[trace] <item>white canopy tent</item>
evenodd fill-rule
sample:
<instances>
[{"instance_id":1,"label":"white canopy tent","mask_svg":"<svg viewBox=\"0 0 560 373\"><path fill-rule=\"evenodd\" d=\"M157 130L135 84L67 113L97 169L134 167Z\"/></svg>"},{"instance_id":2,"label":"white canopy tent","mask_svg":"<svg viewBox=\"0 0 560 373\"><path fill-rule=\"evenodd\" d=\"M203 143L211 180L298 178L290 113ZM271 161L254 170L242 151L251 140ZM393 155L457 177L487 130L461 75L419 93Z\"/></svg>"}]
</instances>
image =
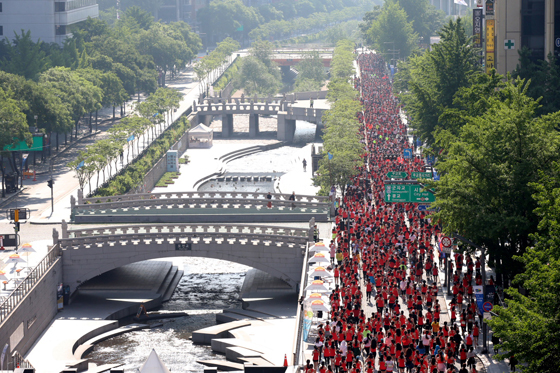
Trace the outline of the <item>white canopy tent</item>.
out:
<instances>
[{"instance_id":1,"label":"white canopy tent","mask_svg":"<svg viewBox=\"0 0 560 373\"><path fill-rule=\"evenodd\" d=\"M200 124L193 128L188 131L188 142L189 148L208 148L212 147L213 139L213 130L203 124Z\"/></svg>"}]
</instances>

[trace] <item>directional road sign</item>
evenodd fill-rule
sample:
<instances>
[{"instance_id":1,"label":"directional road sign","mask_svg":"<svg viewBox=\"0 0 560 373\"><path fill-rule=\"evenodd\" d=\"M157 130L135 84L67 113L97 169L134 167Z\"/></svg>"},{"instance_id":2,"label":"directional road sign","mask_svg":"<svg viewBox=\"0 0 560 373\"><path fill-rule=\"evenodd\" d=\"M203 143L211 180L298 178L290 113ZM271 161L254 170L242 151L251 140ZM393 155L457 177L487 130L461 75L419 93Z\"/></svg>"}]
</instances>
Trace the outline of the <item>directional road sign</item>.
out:
<instances>
[{"instance_id":1,"label":"directional road sign","mask_svg":"<svg viewBox=\"0 0 560 373\"><path fill-rule=\"evenodd\" d=\"M408 148L405 148L403 152L403 157L406 159L411 159L412 157L412 149Z\"/></svg>"},{"instance_id":2,"label":"directional road sign","mask_svg":"<svg viewBox=\"0 0 560 373\"><path fill-rule=\"evenodd\" d=\"M484 312L490 312L493 308L493 304L490 302L486 302L484 303L482 309L483 307Z\"/></svg>"},{"instance_id":3,"label":"directional road sign","mask_svg":"<svg viewBox=\"0 0 560 373\"><path fill-rule=\"evenodd\" d=\"M411 172L411 179L420 179L418 178L425 179L431 179L432 177L432 173L430 172Z\"/></svg>"},{"instance_id":4,"label":"directional road sign","mask_svg":"<svg viewBox=\"0 0 560 373\"><path fill-rule=\"evenodd\" d=\"M415 184L385 184L385 201L398 203L399 202L426 203L435 202L435 196L431 193L426 191L422 191L423 187L419 185Z\"/></svg>"},{"instance_id":5,"label":"directional road sign","mask_svg":"<svg viewBox=\"0 0 560 373\"><path fill-rule=\"evenodd\" d=\"M406 172L392 171L387 173L387 178L392 179L390 178L400 179L404 179L408 177L408 173Z\"/></svg>"}]
</instances>

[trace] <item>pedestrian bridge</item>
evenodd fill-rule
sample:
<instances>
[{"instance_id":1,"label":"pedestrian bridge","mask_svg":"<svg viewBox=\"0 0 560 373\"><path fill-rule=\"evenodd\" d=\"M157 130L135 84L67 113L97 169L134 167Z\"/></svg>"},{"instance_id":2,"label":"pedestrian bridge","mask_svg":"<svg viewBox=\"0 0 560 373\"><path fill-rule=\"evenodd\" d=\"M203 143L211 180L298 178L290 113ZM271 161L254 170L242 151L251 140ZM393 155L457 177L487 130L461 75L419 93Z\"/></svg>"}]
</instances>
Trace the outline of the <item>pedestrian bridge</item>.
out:
<instances>
[{"instance_id":1,"label":"pedestrian bridge","mask_svg":"<svg viewBox=\"0 0 560 373\"><path fill-rule=\"evenodd\" d=\"M322 125L322 116L327 109L319 109L308 107L294 107L295 100L325 99L327 91L306 92L280 97L257 97L227 98L213 97L202 100L198 103L193 101L193 112L196 116L196 123L202 123L209 124L213 116L220 115L222 119L222 138L230 138L233 133L233 114L249 114L249 137L256 137L259 133L259 117L263 115L268 116L277 116L277 140L292 142L295 130L295 120L301 120Z\"/></svg>"},{"instance_id":2,"label":"pedestrian bridge","mask_svg":"<svg viewBox=\"0 0 560 373\"><path fill-rule=\"evenodd\" d=\"M81 283L108 271L132 263L152 259L170 257L203 257L230 261L253 267L281 279L296 288L300 280L303 259L307 242L312 241L314 220L310 220L308 229L272 226L235 224L151 224L120 226L106 226L69 230L65 221L63 221L61 235L53 229L53 244L58 246L62 253L63 282L69 285L73 293Z\"/></svg>"},{"instance_id":3,"label":"pedestrian bridge","mask_svg":"<svg viewBox=\"0 0 560 373\"><path fill-rule=\"evenodd\" d=\"M267 193L237 192L175 192L132 194L104 197L83 198L83 193L79 191L77 201L71 197L71 215L73 223L214 223L218 222L229 223L295 222L308 221L313 218L317 221L327 221L334 213L334 205L328 197L308 195L296 195L294 201L289 200L290 194L272 194L272 199L267 199Z\"/></svg>"}]
</instances>

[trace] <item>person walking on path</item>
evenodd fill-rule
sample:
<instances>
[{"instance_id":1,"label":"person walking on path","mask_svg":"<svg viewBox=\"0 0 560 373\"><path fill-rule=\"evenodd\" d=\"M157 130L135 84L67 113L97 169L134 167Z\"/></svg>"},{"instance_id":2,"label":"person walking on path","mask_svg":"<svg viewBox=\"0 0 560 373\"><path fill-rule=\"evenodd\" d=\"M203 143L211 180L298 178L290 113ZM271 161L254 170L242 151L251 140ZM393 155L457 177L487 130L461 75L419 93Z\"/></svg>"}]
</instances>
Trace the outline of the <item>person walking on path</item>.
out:
<instances>
[{"instance_id":1,"label":"person walking on path","mask_svg":"<svg viewBox=\"0 0 560 373\"><path fill-rule=\"evenodd\" d=\"M314 100L312 99L310 99L310 108L313 108L314 106Z\"/></svg>"},{"instance_id":2,"label":"person walking on path","mask_svg":"<svg viewBox=\"0 0 560 373\"><path fill-rule=\"evenodd\" d=\"M272 198L271 192L268 192L267 197L266 195L266 199L268 199L269 200L267 204L267 207L270 209L272 206L271 200Z\"/></svg>"},{"instance_id":3,"label":"person walking on path","mask_svg":"<svg viewBox=\"0 0 560 373\"><path fill-rule=\"evenodd\" d=\"M292 201L291 205L291 209L294 209L295 207L295 190L292 194L291 196L290 194L289 200Z\"/></svg>"},{"instance_id":4,"label":"person walking on path","mask_svg":"<svg viewBox=\"0 0 560 373\"><path fill-rule=\"evenodd\" d=\"M302 163L303 165L303 169L305 173L306 171L307 162L306 159L303 159Z\"/></svg>"}]
</instances>

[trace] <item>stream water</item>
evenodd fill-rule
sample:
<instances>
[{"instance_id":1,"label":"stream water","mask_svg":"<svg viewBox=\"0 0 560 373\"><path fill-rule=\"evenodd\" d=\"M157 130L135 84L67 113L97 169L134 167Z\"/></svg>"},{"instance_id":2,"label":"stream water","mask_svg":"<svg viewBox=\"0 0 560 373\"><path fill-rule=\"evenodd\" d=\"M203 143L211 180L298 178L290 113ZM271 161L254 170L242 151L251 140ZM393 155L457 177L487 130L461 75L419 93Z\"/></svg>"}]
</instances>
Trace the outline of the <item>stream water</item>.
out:
<instances>
[{"instance_id":1,"label":"stream water","mask_svg":"<svg viewBox=\"0 0 560 373\"><path fill-rule=\"evenodd\" d=\"M204 367L197 360L225 359L226 356L214 354L209 346L194 345L189 339L193 331L210 326L215 325L215 314L226 308L240 307L239 294L248 267L235 263L207 258L165 258L184 270L184 274L170 301L161 306L160 312L173 312L186 311L190 316L168 320L160 327L132 332L115 337L96 345L93 351L86 357L99 364L116 363L124 363L125 372L136 372L147 358L152 349L155 349L160 358L172 372L202 372ZM240 174L257 173L261 175L270 175L274 178L288 171L293 167L301 167L301 157L293 155L302 153L302 147L315 139L315 125L298 121L296 125L295 145L283 147L237 159L227 164L228 172ZM210 181L201 187L206 190L234 191L236 186L232 183ZM274 182L264 182L262 188L272 190L271 186ZM253 185L247 185L247 191L254 191ZM309 155L301 155L307 157L309 162Z\"/></svg>"}]
</instances>

